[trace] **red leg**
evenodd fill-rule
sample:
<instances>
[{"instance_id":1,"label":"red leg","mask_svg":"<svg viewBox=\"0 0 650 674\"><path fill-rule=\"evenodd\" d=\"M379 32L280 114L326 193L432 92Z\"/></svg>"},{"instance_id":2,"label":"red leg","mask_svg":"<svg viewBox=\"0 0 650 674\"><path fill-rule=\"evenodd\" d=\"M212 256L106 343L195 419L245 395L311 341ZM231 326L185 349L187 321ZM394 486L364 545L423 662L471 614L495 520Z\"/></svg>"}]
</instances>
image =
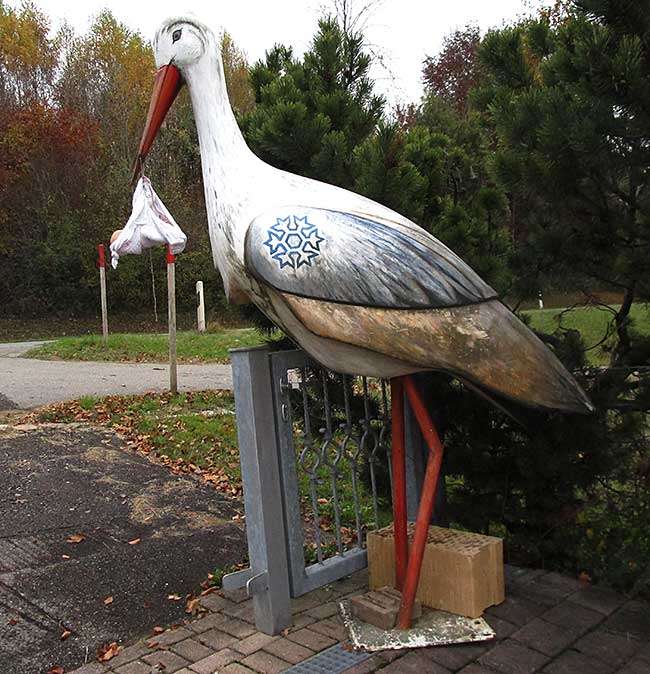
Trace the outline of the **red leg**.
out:
<instances>
[{"instance_id":1,"label":"red leg","mask_svg":"<svg viewBox=\"0 0 650 674\"><path fill-rule=\"evenodd\" d=\"M430 521L433 510L436 490L443 453L443 448L437 432L412 376L406 376L404 380L404 387L413 411L429 449L429 456L423 484L423 488L408 563L404 585L402 589L402 600L398 617L397 625L399 629L408 629L411 624L411 619L414 601L417 590Z\"/></svg>"},{"instance_id":2,"label":"red leg","mask_svg":"<svg viewBox=\"0 0 650 674\"><path fill-rule=\"evenodd\" d=\"M404 398L403 377L391 378L392 451L393 503L395 546L395 569L397 589L402 590L406 573L408 558L407 520L405 455L404 442Z\"/></svg>"}]
</instances>

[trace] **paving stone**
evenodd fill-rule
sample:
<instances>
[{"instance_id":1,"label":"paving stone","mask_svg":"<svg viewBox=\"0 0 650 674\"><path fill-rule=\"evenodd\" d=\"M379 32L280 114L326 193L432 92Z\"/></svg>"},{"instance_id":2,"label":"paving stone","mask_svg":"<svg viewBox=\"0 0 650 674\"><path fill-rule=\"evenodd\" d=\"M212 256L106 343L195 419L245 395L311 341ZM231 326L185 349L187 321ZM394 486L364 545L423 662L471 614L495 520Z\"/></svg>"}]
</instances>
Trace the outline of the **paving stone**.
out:
<instances>
[{"instance_id":1,"label":"paving stone","mask_svg":"<svg viewBox=\"0 0 650 674\"><path fill-rule=\"evenodd\" d=\"M428 659L423 653L414 650L395 660L382 669L378 670L382 674L449 674L449 670Z\"/></svg>"},{"instance_id":2,"label":"paving stone","mask_svg":"<svg viewBox=\"0 0 650 674\"><path fill-rule=\"evenodd\" d=\"M550 572L536 578L534 584L553 586L566 592L567 596L575 592L583 587L583 583L579 580L566 575L555 572Z\"/></svg>"},{"instance_id":3,"label":"paving stone","mask_svg":"<svg viewBox=\"0 0 650 674\"><path fill-rule=\"evenodd\" d=\"M249 599L246 588L245 587L231 592L227 592L223 591L221 593L223 597L235 603L240 603L245 601ZM206 596L211 596L210 594Z\"/></svg>"},{"instance_id":4,"label":"paving stone","mask_svg":"<svg viewBox=\"0 0 650 674\"><path fill-rule=\"evenodd\" d=\"M483 616L486 618L489 625L494 631L496 636L496 640L502 640L508 637L518 629L518 626L494 616Z\"/></svg>"},{"instance_id":5,"label":"paving stone","mask_svg":"<svg viewBox=\"0 0 650 674\"><path fill-rule=\"evenodd\" d=\"M240 639L243 639L256 632L255 628L249 623L233 618L228 617L219 627L220 630Z\"/></svg>"},{"instance_id":6,"label":"paving stone","mask_svg":"<svg viewBox=\"0 0 650 674\"><path fill-rule=\"evenodd\" d=\"M402 650L397 650L389 649L387 650L380 651L376 653L382 660L389 663L395 660L406 653Z\"/></svg>"},{"instance_id":7,"label":"paving stone","mask_svg":"<svg viewBox=\"0 0 650 674\"><path fill-rule=\"evenodd\" d=\"M589 585L570 596L570 601L601 613L608 615L621 606L625 601L623 596L612 590Z\"/></svg>"},{"instance_id":8,"label":"paving stone","mask_svg":"<svg viewBox=\"0 0 650 674\"><path fill-rule=\"evenodd\" d=\"M147 645L151 644L155 644L160 647L168 647L178 642L189 638L193 636L192 632L184 628L179 628L157 635L156 635L147 640Z\"/></svg>"},{"instance_id":9,"label":"paving stone","mask_svg":"<svg viewBox=\"0 0 650 674\"><path fill-rule=\"evenodd\" d=\"M306 613L303 613L298 615L294 615L293 620L293 624L291 628L289 628L289 632L295 632L303 628L316 622L316 619Z\"/></svg>"},{"instance_id":10,"label":"paving stone","mask_svg":"<svg viewBox=\"0 0 650 674\"><path fill-rule=\"evenodd\" d=\"M458 674L495 674L493 669L489 669L484 667L479 664L471 664L461 670L460 670Z\"/></svg>"},{"instance_id":11,"label":"paving stone","mask_svg":"<svg viewBox=\"0 0 650 674\"><path fill-rule=\"evenodd\" d=\"M122 665L137 659L142 656L150 653L151 651L149 647L143 642L139 642L139 643L121 650L118 655L113 658L110 662L111 668L116 668ZM89 671L88 673L82 671L78 672L77 670L72 674L93 674ZM103 669L97 671L104 671Z\"/></svg>"},{"instance_id":12,"label":"paving stone","mask_svg":"<svg viewBox=\"0 0 650 674\"><path fill-rule=\"evenodd\" d=\"M286 638L280 638L264 646L264 650L285 660L293 664L297 664L312 656L315 653L310 649L305 647Z\"/></svg>"},{"instance_id":13,"label":"paving stone","mask_svg":"<svg viewBox=\"0 0 650 674\"><path fill-rule=\"evenodd\" d=\"M176 674L194 674L192 671L186 668L182 668L184 669L177 671Z\"/></svg>"},{"instance_id":14,"label":"paving stone","mask_svg":"<svg viewBox=\"0 0 650 674\"><path fill-rule=\"evenodd\" d=\"M242 657L240 653L228 648L225 648L210 656L195 663L190 665L189 669L197 674L213 674L217 671L221 672L221 668L223 668Z\"/></svg>"},{"instance_id":15,"label":"paving stone","mask_svg":"<svg viewBox=\"0 0 650 674\"><path fill-rule=\"evenodd\" d=\"M116 669L114 674L151 674L151 665L138 660L139 661L134 661Z\"/></svg>"},{"instance_id":16,"label":"paving stone","mask_svg":"<svg viewBox=\"0 0 650 674\"><path fill-rule=\"evenodd\" d=\"M333 619L324 619L326 620L321 620L309 626L309 629L329 637L338 641L348 641L348 635L347 631L343 625L341 620Z\"/></svg>"},{"instance_id":17,"label":"paving stone","mask_svg":"<svg viewBox=\"0 0 650 674\"><path fill-rule=\"evenodd\" d=\"M103 674L108 671L108 667L102 663L92 662L85 665L80 668L74 670L71 674Z\"/></svg>"},{"instance_id":18,"label":"paving stone","mask_svg":"<svg viewBox=\"0 0 650 674\"><path fill-rule=\"evenodd\" d=\"M255 623L254 607L252 601L249 600L240 604L233 604L222 609L223 614L225 614L253 624Z\"/></svg>"},{"instance_id":19,"label":"paving stone","mask_svg":"<svg viewBox=\"0 0 650 674\"><path fill-rule=\"evenodd\" d=\"M453 672L458 670L480 657L495 642L489 642L489 646L483 643L453 645L442 647L434 647L422 649L422 653L431 660Z\"/></svg>"},{"instance_id":20,"label":"paving stone","mask_svg":"<svg viewBox=\"0 0 650 674\"><path fill-rule=\"evenodd\" d=\"M377 656L374 656L348 669L346 669L344 674L371 674L378 671L380 667L385 664L381 658Z\"/></svg>"},{"instance_id":21,"label":"paving stone","mask_svg":"<svg viewBox=\"0 0 650 674\"><path fill-rule=\"evenodd\" d=\"M213 613L199 620L187 625L187 628L194 633L200 633L219 626L226 620L226 616L221 613Z\"/></svg>"},{"instance_id":22,"label":"paving stone","mask_svg":"<svg viewBox=\"0 0 650 674\"><path fill-rule=\"evenodd\" d=\"M171 650L190 662L197 662L213 654L213 650L201 644L195 639L187 639L173 645Z\"/></svg>"},{"instance_id":23,"label":"paving stone","mask_svg":"<svg viewBox=\"0 0 650 674\"><path fill-rule=\"evenodd\" d=\"M510 639L509 639L500 643L479 658L478 662L480 665L488 667L505 674L532 674L540 670L549 661L548 657L538 652L528 648Z\"/></svg>"},{"instance_id":24,"label":"paving stone","mask_svg":"<svg viewBox=\"0 0 650 674\"><path fill-rule=\"evenodd\" d=\"M269 645L279 638L275 636L270 636L261 632L257 632L232 644L232 648L245 655L249 655Z\"/></svg>"},{"instance_id":25,"label":"paving stone","mask_svg":"<svg viewBox=\"0 0 650 674\"><path fill-rule=\"evenodd\" d=\"M573 627L561 627L538 618L532 621L513 634L512 638L518 642L552 657L557 655L566 648L582 634L582 632Z\"/></svg>"},{"instance_id":26,"label":"paving stone","mask_svg":"<svg viewBox=\"0 0 650 674\"><path fill-rule=\"evenodd\" d=\"M292 600L292 610L296 613L305 612L332 601L332 593L328 589L320 588Z\"/></svg>"},{"instance_id":27,"label":"paving stone","mask_svg":"<svg viewBox=\"0 0 650 674\"><path fill-rule=\"evenodd\" d=\"M220 611L228 607L232 607L235 603L215 592L213 592L201 598L200 602L202 606L212 611Z\"/></svg>"},{"instance_id":28,"label":"paving stone","mask_svg":"<svg viewBox=\"0 0 650 674\"><path fill-rule=\"evenodd\" d=\"M575 644L574 648L579 651L608 663L614 666L621 666L625 660L629 659L639 651L642 644L637 640L620 635L612 633L601 628L589 633L583 637Z\"/></svg>"},{"instance_id":29,"label":"paving stone","mask_svg":"<svg viewBox=\"0 0 650 674\"><path fill-rule=\"evenodd\" d=\"M610 674L614 671L614 667L599 660L590 657L574 650L567 650L554 660L543 670L544 674Z\"/></svg>"},{"instance_id":30,"label":"paving stone","mask_svg":"<svg viewBox=\"0 0 650 674\"><path fill-rule=\"evenodd\" d=\"M639 601L628 602L605 621L604 627L610 631L635 638L644 643L650 642L650 604Z\"/></svg>"},{"instance_id":31,"label":"paving stone","mask_svg":"<svg viewBox=\"0 0 650 674\"><path fill-rule=\"evenodd\" d=\"M252 670L237 663L232 663L225 668L221 671L214 674L251 674Z\"/></svg>"},{"instance_id":32,"label":"paving stone","mask_svg":"<svg viewBox=\"0 0 650 674\"><path fill-rule=\"evenodd\" d=\"M264 651L258 651L241 660L241 664L248 667L253 670L265 674L279 674L287 669L291 665L288 662Z\"/></svg>"},{"instance_id":33,"label":"paving stone","mask_svg":"<svg viewBox=\"0 0 650 674\"><path fill-rule=\"evenodd\" d=\"M308 627L295 632L289 633L287 638L299 644L317 652L329 647L337 643L334 639L310 630Z\"/></svg>"},{"instance_id":34,"label":"paving stone","mask_svg":"<svg viewBox=\"0 0 650 674\"><path fill-rule=\"evenodd\" d=\"M618 670L617 674L650 674L650 664L646 661L640 659L636 659L627 663L622 669Z\"/></svg>"},{"instance_id":35,"label":"paving stone","mask_svg":"<svg viewBox=\"0 0 650 674\"><path fill-rule=\"evenodd\" d=\"M218 651L231 645L235 641L235 637L231 635L214 628L206 632L200 633L197 637L201 643L216 651Z\"/></svg>"},{"instance_id":36,"label":"paving stone","mask_svg":"<svg viewBox=\"0 0 650 674\"><path fill-rule=\"evenodd\" d=\"M569 601L566 601L541 615L542 619L562 627L571 628L579 631L583 633L595 626L605 618L602 614Z\"/></svg>"},{"instance_id":37,"label":"paving stone","mask_svg":"<svg viewBox=\"0 0 650 674\"><path fill-rule=\"evenodd\" d=\"M489 624L489 616L495 616L515 625L522 626L545 611L548 608L518 596L509 595L503 603L489 608L485 611L486 617Z\"/></svg>"},{"instance_id":38,"label":"paving stone","mask_svg":"<svg viewBox=\"0 0 650 674\"><path fill-rule=\"evenodd\" d=\"M507 582L513 585L518 585L524 583L528 583L548 573L542 569L534 569L505 565L506 568L505 573Z\"/></svg>"},{"instance_id":39,"label":"paving stone","mask_svg":"<svg viewBox=\"0 0 650 674\"><path fill-rule=\"evenodd\" d=\"M339 604L338 601L330 601L315 607L306 611L307 614L319 620L325 619L340 614Z\"/></svg>"},{"instance_id":40,"label":"paving stone","mask_svg":"<svg viewBox=\"0 0 650 674\"><path fill-rule=\"evenodd\" d=\"M157 651L155 652L143 657L142 660L152 666L159 665L166 674L171 674L190 664L187 660L172 652L166 651Z\"/></svg>"},{"instance_id":41,"label":"paving stone","mask_svg":"<svg viewBox=\"0 0 650 674\"><path fill-rule=\"evenodd\" d=\"M650 662L650 642L649 642L637 653L637 657L639 657L649 662Z\"/></svg>"}]
</instances>

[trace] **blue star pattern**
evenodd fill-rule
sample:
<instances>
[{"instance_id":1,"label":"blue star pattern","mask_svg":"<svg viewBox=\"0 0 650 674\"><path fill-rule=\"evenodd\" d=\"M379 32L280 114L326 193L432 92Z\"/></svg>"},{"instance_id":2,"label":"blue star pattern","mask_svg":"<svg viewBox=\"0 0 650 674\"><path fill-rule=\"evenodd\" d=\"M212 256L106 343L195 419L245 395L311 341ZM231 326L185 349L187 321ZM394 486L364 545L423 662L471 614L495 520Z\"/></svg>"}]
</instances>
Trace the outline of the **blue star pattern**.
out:
<instances>
[{"instance_id":1,"label":"blue star pattern","mask_svg":"<svg viewBox=\"0 0 650 674\"><path fill-rule=\"evenodd\" d=\"M307 216L301 217L294 215L283 218L277 218L276 223L268 229L268 238L263 244L269 248L271 257L279 263L280 269L287 267L298 269L304 265L311 266L312 262L320 253L320 245L325 239L319 235L316 226L307 221Z\"/></svg>"}]
</instances>

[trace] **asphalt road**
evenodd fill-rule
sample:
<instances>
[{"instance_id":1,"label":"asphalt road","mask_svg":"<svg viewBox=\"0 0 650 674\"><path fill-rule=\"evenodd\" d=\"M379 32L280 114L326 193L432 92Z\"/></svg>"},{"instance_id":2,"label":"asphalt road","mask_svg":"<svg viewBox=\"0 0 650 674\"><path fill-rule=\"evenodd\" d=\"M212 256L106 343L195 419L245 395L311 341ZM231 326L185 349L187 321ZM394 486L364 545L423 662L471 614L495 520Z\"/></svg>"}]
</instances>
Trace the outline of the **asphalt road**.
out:
<instances>
[{"instance_id":1,"label":"asphalt road","mask_svg":"<svg viewBox=\"0 0 650 674\"><path fill-rule=\"evenodd\" d=\"M43 674L56 664L68 671L93 660L99 647L105 643L129 644L151 633L153 627L182 623L186 617L184 596L201 591L200 583L213 571L243 560L246 548L244 529L232 519L241 505L190 477L178 475L123 447L122 441L109 429L78 425L0 426L0 499L3 515L0 521L0 673L5 674ZM69 632L69 638L61 640L63 632Z\"/></svg>"},{"instance_id":2,"label":"asphalt road","mask_svg":"<svg viewBox=\"0 0 650 674\"><path fill-rule=\"evenodd\" d=\"M167 365L150 363L143 364L103 362L49 361L22 358L24 353L38 344L38 342L0 344L0 410L17 408L26 409L83 396L100 396L120 394L131 394L166 390L170 384ZM231 365L213 364L198 365L178 365L178 384L181 391L217 389L232 389Z\"/></svg>"}]
</instances>

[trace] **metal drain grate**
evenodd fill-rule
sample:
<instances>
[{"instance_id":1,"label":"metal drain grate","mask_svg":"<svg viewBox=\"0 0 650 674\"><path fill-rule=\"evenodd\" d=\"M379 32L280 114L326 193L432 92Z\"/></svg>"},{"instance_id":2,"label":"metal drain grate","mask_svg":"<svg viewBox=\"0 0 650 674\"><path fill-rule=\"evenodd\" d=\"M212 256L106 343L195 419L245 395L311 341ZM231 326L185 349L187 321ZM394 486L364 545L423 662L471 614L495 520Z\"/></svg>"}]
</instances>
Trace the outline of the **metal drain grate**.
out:
<instances>
[{"instance_id":1,"label":"metal drain grate","mask_svg":"<svg viewBox=\"0 0 650 674\"><path fill-rule=\"evenodd\" d=\"M340 674L354 666L372 657L372 653L345 649L342 644L337 644L305 661L285 670L283 674Z\"/></svg>"}]
</instances>

